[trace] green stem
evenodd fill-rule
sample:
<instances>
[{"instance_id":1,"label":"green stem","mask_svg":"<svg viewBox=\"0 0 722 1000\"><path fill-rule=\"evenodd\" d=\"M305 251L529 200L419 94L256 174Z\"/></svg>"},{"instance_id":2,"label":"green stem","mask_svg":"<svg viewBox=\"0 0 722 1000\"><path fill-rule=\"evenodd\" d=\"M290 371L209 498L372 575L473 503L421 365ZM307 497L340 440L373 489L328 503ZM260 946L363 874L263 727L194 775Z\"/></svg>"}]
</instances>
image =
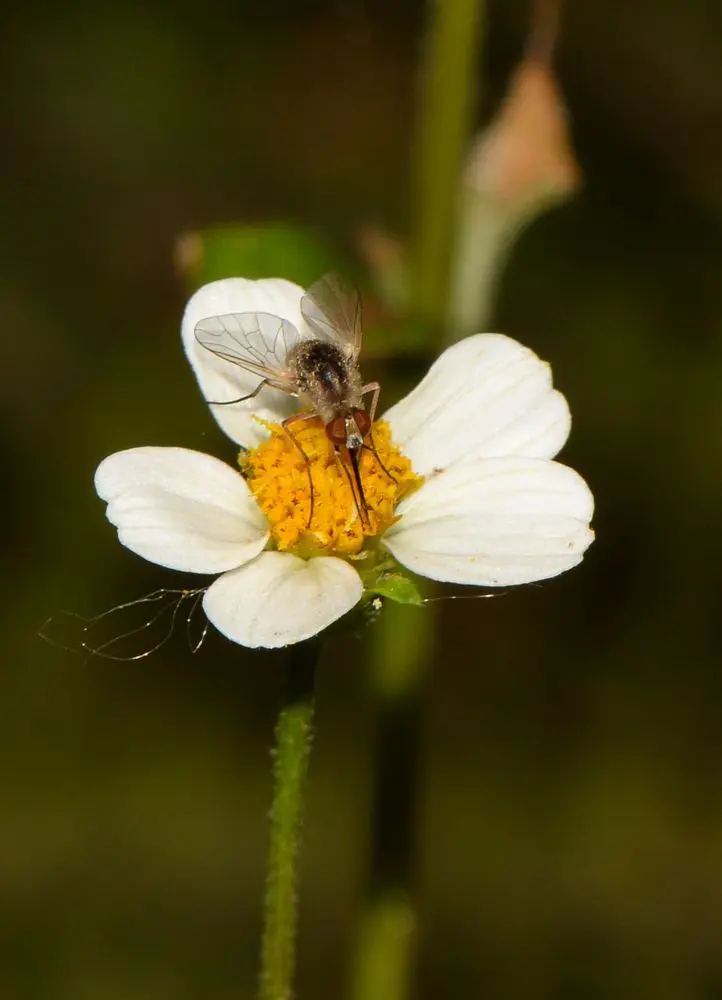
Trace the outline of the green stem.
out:
<instances>
[{"instance_id":1,"label":"green stem","mask_svg":"<svg viewBox=\"0 0 722 1000\"><path fill-rule=\"evenodd\" d=\"M284 668L282 702L276 726L273 775L274 781L273 801L270 816L269 848L259 989L259 1000L290 1000L293 994L298 904L298 862L305 781L311 747L315 672L320 650L318 641L311 640L292 647Z\"/></svg>"},{"instance_id":2,"label":"green stem","mask_svg":"<svg viewBox=\"0 0 722 1000\"><path fill-rule=\"evenodd\" d=\"M412 893L415 872L418 795L420 772L419 746L423 707L423 682L433 657L435 618L431 610L388 603L374 631L374 644L369 680L376 707L374 776L367 899L357 933L353 978L352 1000L400 1000L409 995L416 939L416 916Z\"/></svg>"},{"instance_id":3,"label":"green stem","mask_svg":"<svg viewBox=\"0 0 722 1000\"><path fill-rule=\"evenodd\" d=\"M376 739L368 887L364 911L358 928L353 969L352 1000L402 1000L409 995L414 956L416 915L412 895L416 842L419 776L419 749L424 680L432 662L436 617L432 610L399 606L389 603L375 629L376 639L370 662L370 680L376 704ZM442 329L449 305L450 261L455 234L461 166L470 130L472 102L477 89L473 69L481 34L483 0L434 0L422 77L415 179L414 231L411 256L411 298L414 313Z\"/></svg>"},{"instance_id":4,"label":"green stem","mask_svg":"<svg viewBox=\"0 0 722 1000\"><path fill-rule=\"evenodd\" d=\"M396 1000L408 994L416 936L416 918L412 902L405 893L389 890L373 899L364 914L358 929L356 964L352 1000Z\"/></svg>"},{"instance_id":5,"label":"green stem","mask_svg":"<svg viewBox=\"0 0 722 1000\"><path fill-rule=\"evenodd\" d=\"M476 94L474 62L478 52L482 27L483 0L434 0L428 34L426 55L422 69L422 82L419 106L419 123L414 164L414 187L415 203L412 207L414 226L412 245L412 300L414 311L424 319L438 323L444 320L448 303L448 285L461 167L470 132L474 98Z\"/></svg>"}]
</instances>

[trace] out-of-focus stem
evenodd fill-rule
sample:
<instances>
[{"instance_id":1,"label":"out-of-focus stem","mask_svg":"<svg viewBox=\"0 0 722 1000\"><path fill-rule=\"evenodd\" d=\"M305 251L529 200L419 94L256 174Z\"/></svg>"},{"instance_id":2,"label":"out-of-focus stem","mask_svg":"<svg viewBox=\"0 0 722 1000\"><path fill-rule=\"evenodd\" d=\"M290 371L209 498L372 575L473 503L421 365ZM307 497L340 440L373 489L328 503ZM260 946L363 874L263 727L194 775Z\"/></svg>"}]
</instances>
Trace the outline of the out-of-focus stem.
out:
<instances>
[{"instance_id":1,"label":"out-of-focus stem","mask_svg":"<svg viewBox=\"0 0 722 1000\"><path fill-rule=\"evenodd\" d=\"M369 668L370 685L376 707L376 734L369 871L365 905L358 930L353 971L352 1000L402 1000L409 996L416 937L416 916L413 895L420 768L419 751L424 682L433 657L436 617L430 605L422 609L388 603L376 627ZM480 42L483 0L435 0L431 8L425 55L422 62L417 144L415 152L410 284L410 311L441 329L448 311L449 279L461 163L470 132L472 104L477 91L474 67Z\"/></svg>"},{"instance_id":2,"label":"out-of-focus stem","mask_svg":"<svg viewBox=\"0 0 722 1000\"><path fill-rule=\"evenodd\" d=\"M441 323L446 315L450 261L456 217L456 206L461 165L469 136L474 102L477 95L475 67L478 63L484 0L432 0L425 55L422 61L417 135L412 172L414 201L412 205L411 302L413 312L425 320Z\"/></svg>"},{"instance_id":3,"label":"out-of-focus stem","mask_svg":"<svg viewBox=\"0 0 722 1000\"><path fill-rule=\"evenodd\" d=\"M433 656L435 617L430 606L422 609L388 603L374 632L368 680L376 708L375 750L368 881L365 907L358 930L351 1000L401 1000L409 994L416 939L416 916L413 898L420 765L419 750L424 680Z\"/></svg>"},{"instance_id":4,"label":"out-of-focus stem","mask_svg":"<svg viewBox=\"0 0 722 1000\"><path fill-rule=\"evenodd\" d=\"M416 919L413 904L406 894L389 890L373 900L364 914L358 929L355 977L350 1000L395 1000L408 994L416 931Z\"/></svg>"}]
</instances>

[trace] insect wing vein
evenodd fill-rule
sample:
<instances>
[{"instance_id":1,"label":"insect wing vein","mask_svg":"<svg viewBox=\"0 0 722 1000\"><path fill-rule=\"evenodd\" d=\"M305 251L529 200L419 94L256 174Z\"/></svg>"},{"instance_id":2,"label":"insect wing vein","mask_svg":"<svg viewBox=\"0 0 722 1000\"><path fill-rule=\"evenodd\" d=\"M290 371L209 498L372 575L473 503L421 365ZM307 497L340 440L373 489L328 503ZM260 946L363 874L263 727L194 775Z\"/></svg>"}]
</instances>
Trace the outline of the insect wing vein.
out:
<instances>
[{"instance_id":1,"label":"insect wing vein","mask_svg":"<svg viewBox=\"0 0 722 1000\"><path fill-rule=\"evenodd\" d=\"M317 338L339 345L356 361L360 352L362 336L362 313L361 300L358 290L348 281L335 274L327 274L309 288L301 300L301 312L308 326Z\"/></svg>"},{"instance_id":2,"label":"insect wing vein","mask_svg":"<svg viewBox=\"0 0 722 1000\"><path fill-rule=\"evenodd\" d=\"M249 372L277 383L284 383L291 387L292 379L286 368L287 353L301 338L295 327L287 320L265 313L232 313L203 319L196 324L195 335L199 344L217 357L237 365Z\"/></svg>"}]
</instances>

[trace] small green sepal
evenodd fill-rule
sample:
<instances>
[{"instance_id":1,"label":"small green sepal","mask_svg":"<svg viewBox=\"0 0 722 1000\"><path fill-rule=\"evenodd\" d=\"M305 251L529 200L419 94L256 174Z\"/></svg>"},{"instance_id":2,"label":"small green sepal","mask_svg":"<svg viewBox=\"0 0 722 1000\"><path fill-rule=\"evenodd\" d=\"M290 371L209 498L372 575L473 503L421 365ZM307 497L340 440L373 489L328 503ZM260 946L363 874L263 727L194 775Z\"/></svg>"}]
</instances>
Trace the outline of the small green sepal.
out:
<instances>
[{"instance_id":1,"label":"small green sepal","mask_svg":"<svg viewBox=\"0 0 722 1000\"><path fill-rule=\"evenodd\" d=\"M401 604L421 606L424 601L414 581L405 575L397 572L386 572L379 575L375 582L368 589L370 594L375 594Z\"/></svg>"}]
</instances>

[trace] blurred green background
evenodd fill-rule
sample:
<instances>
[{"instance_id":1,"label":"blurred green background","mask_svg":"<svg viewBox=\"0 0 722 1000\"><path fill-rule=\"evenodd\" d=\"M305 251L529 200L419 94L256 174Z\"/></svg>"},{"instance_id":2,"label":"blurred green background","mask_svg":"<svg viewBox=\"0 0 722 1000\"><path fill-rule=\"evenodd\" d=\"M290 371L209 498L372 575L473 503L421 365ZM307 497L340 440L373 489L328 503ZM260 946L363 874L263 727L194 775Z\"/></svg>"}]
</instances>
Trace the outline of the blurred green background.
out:
<instances>
[{"instance_id":1,"label":"blurred green background","mask_svg":"<svg viewBox=\"0 0 722 1000\"><path fill-rule=\"evenodd\" d=\"M420 2L371 0L97 4L30 2L5 16L0 42L2 165L0 404L2 408L3 641L0 687L0 995L11 1000L209 1000L253 996L270 787L269 749L278 691L278 660L270 654L248 654L214 635L192 656L181 628L156 654L134 663L82 658L37 638L39 627L53 615L56 641L78 647L78 626L57 617L62 608L91 615L160 587L191 585L120 548L91 486L94 467L109 452L141 444L181 445L232 457L200 397L180 350L178 331L186 290L172 259L178 234L218 223L279 220L313 229L336 261L353 261L354 233L367 224L407 231L415 99L425 13ZM578 198L536 222L519 243L498 292L495 325L550 360L576 420L563 459L581 471L598 497L597 541L581 568L558 580L487 602L445 602L424 719L417 870L422 924L415 995L421 1000L477 996L521 999L722 998L722 545L718 530L722 489L722 8L709 0L569 0L557 62L585 184ZM321 1000L343 996L365 873L371 741L370 700L363 669L365 638L334 640L321 671L304 843L298 993ZM488 120L523 45L527 6L498 0L489 7L476 122ZM388 370L371 360L364 374L384 379L384 402L429 364L421 355Z\"/></svg>"}]
</instances>

